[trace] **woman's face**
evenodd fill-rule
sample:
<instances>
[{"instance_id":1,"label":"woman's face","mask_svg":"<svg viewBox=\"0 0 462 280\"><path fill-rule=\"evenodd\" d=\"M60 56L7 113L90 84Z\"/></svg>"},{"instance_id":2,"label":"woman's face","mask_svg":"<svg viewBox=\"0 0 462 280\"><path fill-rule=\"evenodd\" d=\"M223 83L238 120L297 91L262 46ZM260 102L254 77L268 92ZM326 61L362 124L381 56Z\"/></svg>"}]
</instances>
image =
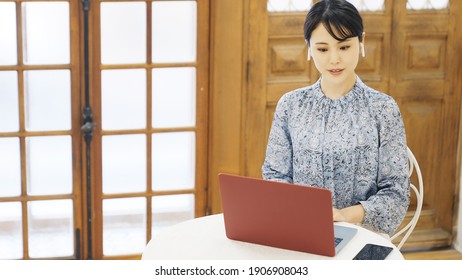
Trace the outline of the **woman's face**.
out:
<instances>
[{"instance_id":1,"label":"woman's face","mask_svg":"<svg viewBox=\"0 0 462 280\"><path fill-rule=\"evenodd\" d=\"M319 24L317 28L312 31L310 42L311 54L316 67L321 74L324 82L331 84L329 85L348 84L354 84L356 78L355 69L358 63L360 50L360 45L358 37L350 38L344 41L338 41L329 34L323 24Z\"/></svg>"}]
</instances>

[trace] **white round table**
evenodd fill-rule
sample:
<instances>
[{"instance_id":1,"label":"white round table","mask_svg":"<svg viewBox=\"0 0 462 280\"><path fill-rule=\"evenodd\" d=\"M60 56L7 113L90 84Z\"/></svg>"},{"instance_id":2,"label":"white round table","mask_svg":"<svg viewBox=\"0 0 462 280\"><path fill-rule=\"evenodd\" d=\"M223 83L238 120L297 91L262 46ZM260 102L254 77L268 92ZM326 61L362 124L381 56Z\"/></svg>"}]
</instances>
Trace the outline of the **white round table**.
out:
<instances>
[{"instance_id":1,"label":"white round table","mask_svg":"<svg viewBox=\"0 0 462 280\"><path fill-rule=\"evenodd\" d=\"M393 251L388 255L387 260L404 260L403 255L391 241L385 237L379 234L358 226L346 223L337 223L343 226L356 227L358 231L354 238L334 257L329 257L301 252L238 241L227 239L225 232L223 214L217 214L194 219L170 227L161 232L148 243L142 255L142 260L240 260L244 259L253 260L289 259L294 260L312 259L319 260L325 260L342 259L351 260L361 249L365 244L370 243L393 247Z\"/></svg>"}]
</instances>

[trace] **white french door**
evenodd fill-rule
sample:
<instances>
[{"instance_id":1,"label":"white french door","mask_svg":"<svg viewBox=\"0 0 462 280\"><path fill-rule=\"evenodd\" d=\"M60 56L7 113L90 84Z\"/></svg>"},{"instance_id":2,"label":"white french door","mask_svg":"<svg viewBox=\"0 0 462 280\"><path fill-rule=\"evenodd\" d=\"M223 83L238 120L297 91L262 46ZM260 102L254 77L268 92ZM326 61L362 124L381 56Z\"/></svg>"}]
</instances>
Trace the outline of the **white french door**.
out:
<instances>
[{"instance_id":1,"label":"white french door","mask_svg":"<svg viewBox=\"0 0 462 280\"><path fill-rule=\"evenodd\" d=\"M79 239L81 227L80 178L80 132L74 128L79 126L79 81L78 54L75 48L78 38L78 32L70 27L78 23L77 3L66 1L0 1L0 213L0 259L79 258Z\"/></svg>"},{"instance_id":2,"label":"white french door","mask_svg":"<svg viewBox=\"0 0 462 280\"><path fill-rule=\"evenodd\" d=\"M139 254L152 236L167 226L205 214L205 187L207 79L207 37L203 30L206 29L208 14L207 1L98 1L93 11L94 20L99 26L94 28L93 38L100 38L99 43L92 46L95 51L93 69L96 74L93 89L96 94L93 101L100 114L94 114L101 124L95 132L96 170L101 170L101 177L95 180L96 194L95 208L100 210L96 217L102 227L95 239L104 246L95 252L97 256L106 257Z\"/></svg>"},{"instance_id":3,"label":"white french door","mask_svg":"<svg viewBox=\"0 0 462 280\"><path fill-rule=\"evenodd\" d=\"M206 202L207 111L208 77L208 1L73 1L28 1L0 1L0 121L0 259L71 258L138 258L149 239L167 226L205 214ZM94 129L88 155L82 131L85 85L89 86L89 101L93 114ZM89 4L89 24L88 41L89 81L85 80L85 40L82 2Z\"/></svg>"}]
</instances>

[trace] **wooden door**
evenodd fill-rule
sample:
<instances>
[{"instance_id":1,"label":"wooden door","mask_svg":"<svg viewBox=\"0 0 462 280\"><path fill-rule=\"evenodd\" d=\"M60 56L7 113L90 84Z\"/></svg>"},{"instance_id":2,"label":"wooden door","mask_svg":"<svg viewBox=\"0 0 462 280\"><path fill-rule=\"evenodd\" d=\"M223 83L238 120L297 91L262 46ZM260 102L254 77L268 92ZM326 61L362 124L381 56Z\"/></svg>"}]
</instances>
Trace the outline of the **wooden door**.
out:
<instances>
[{"instance_id":1,"label":"wooden door","mask_svg":"<svg viewBox=\"0 0 462 280\"><path fill-rule=\"evenodd\" d=\"M456 80L461 78L455 75L460 57L454 46L461 43L456 41L455 25L458 20L455 15L461 12L460 1L452 1L439 9L428 6L421 10L410 2L402 1L395 1L392 31L393 37L391 59L390 85L389 90L396 99L401 109L407 131L408 146L414 151L422 170L425 189L424 202L424 209L418 224L417 232L413 234L410 243L415 242L424 246L444 246L452 243L452 230L454 211L454 197L456 189L456 156L460 106L460 89L456 89Z\"/></svg>"},{"instance_id":2,"label":"wooden door","mask_svg":"<svg viewBox=\"0 0 462 280\"><path fill-rule=\"evenodd\" d=\"M445 246L452 244L454 197L458 180L456 176L459 115L460 109L460 88L456 88L458 62L461 58L454 46L462 43L454 27L462 22L456 16L462 9L459 1L428 1L389 0L385 1L352 1L360 11L363 17L366 35L366 58L360 61L357 72L365 83L394 97L399 104L405 123L408 145L414 152L422 170L425 188L424 209L416 229L404 248L433 247ZM286 7L275 1L260 0L249 3L249 15L246 100L245 147L244 174L251 176L260 177L267 139L276 103L285 92L314 83L319 76L312 62L306 61L306 46L303 36L303 23L310 3L306 1L300 6L300 1L286 1ZM414 199L407 217L413 214Z\"/></svg>"}]
</instances>

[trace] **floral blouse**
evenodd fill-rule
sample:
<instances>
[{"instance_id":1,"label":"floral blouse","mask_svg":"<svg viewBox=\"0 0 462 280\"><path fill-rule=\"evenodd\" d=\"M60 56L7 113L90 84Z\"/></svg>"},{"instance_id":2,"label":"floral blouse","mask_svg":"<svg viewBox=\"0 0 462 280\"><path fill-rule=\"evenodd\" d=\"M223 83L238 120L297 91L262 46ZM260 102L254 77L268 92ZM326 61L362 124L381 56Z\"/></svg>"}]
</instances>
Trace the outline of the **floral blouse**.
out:
<instances>
[{"instance_id":1,"label":"floral blouse","mask_svg":"<svg viewBox=\"0 0 462 280\"><path fill-rule=\"evenodd\" d=\"M262 169L263 179L313 186L329 189L332 193L333 207L340 209L361 203L366 213L362 223L376 231L392 234L402 222L410 202L407 148L404 125L398 106L392 97L368 87L358 78L352 90L339 99L334 100L325 96L321 89L321 79L312 85L286 93L279 101L275 112L267 147L266 156Z\"/></svg>"}]
</instances>

